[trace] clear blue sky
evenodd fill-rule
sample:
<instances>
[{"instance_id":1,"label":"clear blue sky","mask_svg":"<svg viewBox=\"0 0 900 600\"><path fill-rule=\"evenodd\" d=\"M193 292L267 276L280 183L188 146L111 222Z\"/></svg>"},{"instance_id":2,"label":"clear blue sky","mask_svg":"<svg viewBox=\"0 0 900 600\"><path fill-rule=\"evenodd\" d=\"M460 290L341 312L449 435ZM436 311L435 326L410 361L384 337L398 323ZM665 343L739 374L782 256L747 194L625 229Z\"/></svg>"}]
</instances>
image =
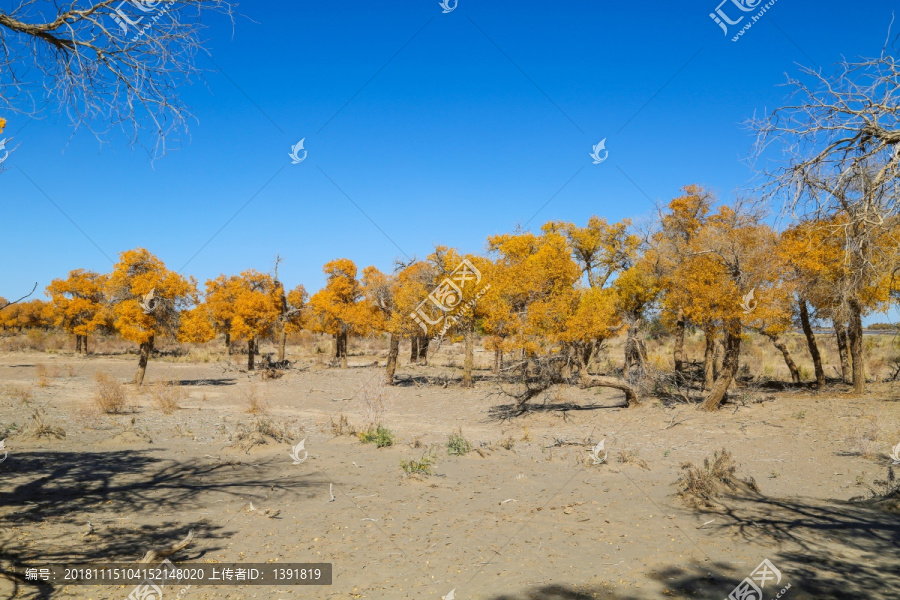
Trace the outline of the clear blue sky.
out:
<instances>
[{"instance_id":1,"label":"clear blue sky","mask_svg":"<svg viewBox=\"0 0 900 600\"><path fill-rule=\"evenodd\" d=\"M7 132L19 146L0 178L6 257L1 266L0 295L10 298L79 267L107 272L118 251L145 246L177 270L201 249L184 270L201 280L250 268L269 271L276 253L283 255L282 280L315 291L323 284L322 264L339 256L390 271L395 256L426 256L436 242L479 253L487 236L527 223L534 230L550 218L584 223L592 213L612 219L649 217L655 201L666 202L686 183L705 183L726 200L752 175L743 161L753 142L742 121L783 101L785 73L796 73L796 63L828 67L843 56L875 55L883 45L894 4L885 0L815 3L780 0L735 44L709 17L717 0L680 3L595 1L564 3L460 0L455 11L443 15L437 0L409 3L299 0L295 2L242 2L234 31L225 20L210 20L206 36L215 65L202 56L199 65L210 69L205 81L180 90L197 118L180 148L154 164L118 136L102 147L87 131L71 132L64 118L51 113L19 130L24 121L10 114ZM303 137L308 155L302 164L290 165L289 148ZM605 137L608 161L594 166L588 152ZM66 212L84 234L52 204Z\"/></svg>"}]
</instances>

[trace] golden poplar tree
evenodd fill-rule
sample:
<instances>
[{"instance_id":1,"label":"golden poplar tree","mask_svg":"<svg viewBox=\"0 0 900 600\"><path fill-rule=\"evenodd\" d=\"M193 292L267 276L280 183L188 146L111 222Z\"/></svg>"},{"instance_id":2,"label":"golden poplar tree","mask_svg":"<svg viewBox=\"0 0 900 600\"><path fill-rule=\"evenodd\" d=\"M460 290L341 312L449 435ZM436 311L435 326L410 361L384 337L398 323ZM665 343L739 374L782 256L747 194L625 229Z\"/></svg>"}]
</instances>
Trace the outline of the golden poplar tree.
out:
<instances>
[{"instance_id":1,"label":"golden poplar tree","mask_svg":"<svg viewBox=\"0 0 900 600\"><path fill-rule=\"evenodd\" d=\"M142 384L146 370L147 363L152 353L156 338L169 335L176 337L180 312L198 302L196 282L166 268L165 263L144 248L137 248L119 253L119 258L106 282L106 294L112 304L116 328L124 339L138 343L140 347L138 370L133 381L138 385Z\"/></svg>"},{"instance_id":2,"label":"golden poplar tree","mask_svg":"<svg viewBox=\"0 0 900 600\"><path fill-rule=\"evenodd\" d=\"M88 353L88 335L92 334L97 328L105 324L108 318L104 288L107 279L105 275L82 269L71 271L66 279L54 279L46 290L46 294L51 297L52 304L51 308L54 324L66 332L76 336L76 352Z\"/></svg>"}]
</instances>

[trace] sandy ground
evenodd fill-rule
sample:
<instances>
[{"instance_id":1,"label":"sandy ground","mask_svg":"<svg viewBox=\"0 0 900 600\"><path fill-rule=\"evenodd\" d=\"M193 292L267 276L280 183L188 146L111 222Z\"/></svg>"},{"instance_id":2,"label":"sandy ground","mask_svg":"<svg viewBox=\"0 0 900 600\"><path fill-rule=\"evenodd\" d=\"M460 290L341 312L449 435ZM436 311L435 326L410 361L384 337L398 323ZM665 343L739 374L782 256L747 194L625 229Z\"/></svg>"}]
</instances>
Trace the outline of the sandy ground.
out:
<instances>
[{"instance_id":1,"label":"sandy ground","mask_svg":"<svg viewBox=\"0 0 900 600\"><path fill-rule=\"evenodd\" d=\"M177 380L187 393L179 410L166 416L146 393L129 386L129 413L101 417L90 408L98 369L124 382L134 374L134 356L110 357L14 353L0 356L0 437L6 429L9 458L0 465L0 569L53 562L128 562L195 531L195 542L171 558L177 562L333 562L334 584L320 587L195 586L183 596L191 600L233 598L440 598L454 589L457 600L724 598L767 557L781 572L781 584L766 586L763 598L772 598L789 583L783 598L900 598L900 519L871 505L846 502L887 477L888 450L900 441L900 390L882 383L864 398L851 397L840 383L819 394L806 390L778 393L773 400L706 414L686 405L667 407L651 398L630 409L596 408L619 401L615 391L561 390L526 415L507 418L509 402L483 372L474 390L425 383L443 372L440 367L401 366L384 423L398 435L398 444L382 449L331 429L342 413L355 426L366 418L356 393L384 371L371 365L375 357L354 357L348 369L326 368L311 361L299 363L278 380L263 381L226 363L150 362L147 381ZM761 494L725 498L722 508L699 510L679 500L675 483L685 461L699 462L723 446L734 454L741 475L754 477ZM305 438L309 459L292 465L289 442L270 442L246 451L233 446L235 431L258 418L245 412L249 395L268 404L268 420L292 430L292 442ZM132 586L36 587L20 579L0 577L0 598L127 598ZM21 433L35 408L43 408L45 423L65 429L65 439L33 438ZM430 447L436 459L431 476L408 477L400 461L420 458ZM447 436L459 428L478 450L461 457L446 454ZM587 449L605 438L608 462L592 466ZM618 461L620 452L633 452L648 465ZM52 375L42 383L35 375L39 363ZM26 404L18 393L22 388L32 390Z\"/></svg>"}]
</instances>

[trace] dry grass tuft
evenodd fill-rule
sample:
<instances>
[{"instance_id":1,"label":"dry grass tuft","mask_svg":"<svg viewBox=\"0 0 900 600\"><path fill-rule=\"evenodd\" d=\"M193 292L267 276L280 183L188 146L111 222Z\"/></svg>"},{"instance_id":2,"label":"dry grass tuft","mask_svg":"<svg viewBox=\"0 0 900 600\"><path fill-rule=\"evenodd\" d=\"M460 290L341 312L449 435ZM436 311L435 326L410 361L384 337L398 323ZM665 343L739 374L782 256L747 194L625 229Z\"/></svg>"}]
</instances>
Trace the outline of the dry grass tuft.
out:
<instances>
[{"instance_id":1,"label":"dry grass tuft","mask_svg":"<svg viewBox=\"0 0 900 600\"><path fill-rule=\"evenodd\" d=\"M339 413L337 422L335 422L334 417L331 417L330 422L331 431L333 436L349 435L354 436L358 435L357 429L350 424L348 418L343 413Z\"/></svg>"},{"instance_id":2,"label":"dry grass tuft","mask_svg":"<svg viewBox=\"0 0 900 600\"><path fill-rule=\"evenodd\" d=\"M50 425L45 419L45 413L43 409L38 408L33 411L29 421L23 429L21 433L23 436L38 439L45 437L50 438L62 439L66 437L66 433L64 429Z\"/></svg>"},{"instance_id":3,"label":"dry grass tuft","mask_svg":"<svg viewBox=\"0 0 900 600\"><path fill-rule=\"evenodd\" d=\"M13 385L8 385L3 388L3 394L28 406L33 399L33 392L30 387L26 388Z\"/></svg>"},{"instance_id":4,"label":"dry grass tuft","mask_svg":"<svg viewBox=\"0 0 900 600\"><path fill-rule=\"evenodd\" d=\"M268 413L269 408L267 403L260 395L258 388L255 386L250 386L244 394L245 397L246 413L256 415L263 415Z\"/></svg>"},{"instance_id":5,"label":"dry grass tuft","mask_svg":"<svg viewBox=\"0 0 900 600\"><path fill-rule=\"evenodd\" d=\"M859 423L854 427L850 434L846 439L847 453L871 459L878 456L881 450L879 442L883 432L880 423L879 419L875 416L870 415L861 419Z\"/></svg>"},{"instance_id":6,"label":"dry grass tuft","mask_svg":"<svg viewBox=\"0 0 900 600\"><path fill-rule=\"evenodd\" d=\"M127 404L124 386L112 379L109 375L99 370L95 375L96 387L94 399L95 403L101 411L107 414L120 414L125 412Z\"/></svg>"},{"instance_id":7,"label":"dry grass tuft","mask_svg":"<svg viewBox=\"0 0 900 600\"><path fill-rule=\"evenodd\" d=\"M368 380L358 391L357 396L363 408L365 419L365 426L369 428L374 427L384 422L384 418L391 405L391 400L389 396L390 386L388 386L380 372L376 372L376 375Z\"/></svg>"},{"instance_id":8,"label":"dry grass tuft","mask_svg":"<svg viewBox=\"0 0 900 600\"><path fill-rule=\"evenodd\" d=\"M240 449L248 451L254 446L267 444L269 440L279 443L290 443L301 434L301 430L289 426L285 423L278 423L267 417L259 417L248 423L239 423L231 437L232 445Z\"/></svg>"},{"instance_id":9,"label":"dry grass tuft","mask_svg":"<svg viewBox=\"0 0 900 600\"><path fill-rule=\"evenodd\" d=\"M648 463L639 457L636 452L630 450L625 452L624 450L619 452L617 459L619 463L628 464L633 464L645 469L649 469Z\"/></svg>"},{"instance_id":10,"label":"dry grass tuft","mask_svg":"<svg viewBox=\"0 0 900 600\"><path fill-rule=\"evenodd\" d=\"M35 375L37 379L37 383L39 387L47 387L49 384L51 379L58 377L60 373L59 367L52 365L47 365L43 363L35 364Z\"/></svg>"},{"instance_id":11,"label":"dry grass tuft","mask_svg":"<svg viewBox=\"0 0 900 600\"><path fill-rule=\"evenodd\" d=\"M732 492L741 491L758 494L759 490L753 478L741 479L736 474L737 466L729 452L725 448L715 452L712 460L705 458L702 466L696 466L689 462L682 465L683 472L677 483L680 488L677 496L687 503L707 507L713 507L718 505L717 499L726 491Z\"/></svg>"},{"instance_id":12,"label":"dry grass tuft","mask_svg":"<svg viewBox=\"0 0 900 600\"><path fill-rule=\"evenodd\" d=\"M186 393L177 382L172 381L152 385L150 389L151 396L155 404L161 409L164 414L171 414L175 411L180 409L180 402L187 397Z\"/></svg>"}]
</instances>

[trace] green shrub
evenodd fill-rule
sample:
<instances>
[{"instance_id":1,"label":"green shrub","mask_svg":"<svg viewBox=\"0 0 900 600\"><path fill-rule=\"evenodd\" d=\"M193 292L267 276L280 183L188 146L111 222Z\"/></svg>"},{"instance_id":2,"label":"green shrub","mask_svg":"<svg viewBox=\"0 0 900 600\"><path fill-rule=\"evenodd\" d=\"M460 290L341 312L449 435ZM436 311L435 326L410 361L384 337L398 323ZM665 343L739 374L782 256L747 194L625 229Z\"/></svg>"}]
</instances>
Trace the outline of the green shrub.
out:
<instances>
[{"instance_id":1,"label":"green shrub","mask_svg":"<svg viewBox=\"0 0 900 600\"><path fill-rule=\"evenodd\" d=\"M408 476L416 474L428 475L432 474L430 467L434 464L435 460L433 455L430 451L426 451L418 461L414 460L405 461L401 461L400 466Z\"/></svg>"},{"instance_id":2,"label":"green shrub","mask_svg":"<svg viewBox=\"0 0 900 600\"><path fill-rule=\"evenodd\" d=\"M392 431L379 424L374 431L371 428L358 434L362 443L374 443L377 448L392 446L394 445L395 435Z\"/></svg>"},{"instance_id":3,"label":"green shrub","mask_svg":"<svg viewBox=\"0 0 900 600\"><path fill-rule=\"evenodd\" d=\"M471 449L471 445L469 441L463 437L461 429L459 431L450 435L447 444L447 453L450 455L462 456L468 453Z\"/></svg>"}]
</instances>

